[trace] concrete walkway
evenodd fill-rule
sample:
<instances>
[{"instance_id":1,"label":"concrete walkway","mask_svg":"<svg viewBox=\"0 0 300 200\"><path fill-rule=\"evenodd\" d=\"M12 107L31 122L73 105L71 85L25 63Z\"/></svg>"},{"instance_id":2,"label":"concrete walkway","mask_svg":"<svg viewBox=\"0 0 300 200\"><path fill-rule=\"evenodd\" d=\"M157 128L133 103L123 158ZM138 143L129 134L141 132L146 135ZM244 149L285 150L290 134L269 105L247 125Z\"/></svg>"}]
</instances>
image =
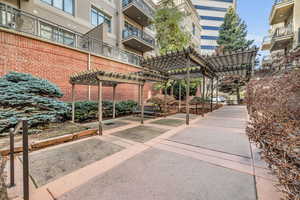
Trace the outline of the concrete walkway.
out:
<instances>
[{"instance_id":1,"label":"concrete walkway","mask_svg":"<svg viewBox=\"0 0 300 200\"><path fill-rule=\"evenodd\" d=\"M145 142L123 138L118 134L107 134L101 137L97 136L98 139L122 145L125 149L64 176L37 189L30 199L45 200L96 200L100 199L107 200L166 200L170 199L177 200L280 200L280 195L273 186L276 182L276 178L269 174L265 164L260 158L257 149L249 143L245 130L247 119L247 113L245 106L226 106L203 117L193 119L190 126L182 125L172 129ZM145 125L163 129L171 127L160 123L154 123L150 119ZM180 118L177 116L171 116L170 119Z\"/></svg>"}]
</instances>

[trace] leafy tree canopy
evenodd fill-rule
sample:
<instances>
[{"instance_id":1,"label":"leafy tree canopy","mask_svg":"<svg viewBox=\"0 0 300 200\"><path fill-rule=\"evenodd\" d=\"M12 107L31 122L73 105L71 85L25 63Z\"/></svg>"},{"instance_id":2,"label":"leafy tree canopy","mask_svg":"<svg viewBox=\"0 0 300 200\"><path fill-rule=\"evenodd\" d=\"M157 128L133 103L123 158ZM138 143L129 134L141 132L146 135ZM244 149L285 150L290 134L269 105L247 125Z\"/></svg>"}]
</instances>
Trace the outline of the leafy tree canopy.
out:
<instances>
[{"instance_id":1,"label":"leafy tree canopy","mask_svg":"<svg viewBox=\"0 0 300 200\"><path fill-rule=\"evenodd\" d=\"M156 31L156 38L160 49L160 53L164 54L169 51L173 51L179 49L181 49L188 46L191 40L191 36L190 33L186 32L182 29L181 24L186 13L181 12L175 5L173 0L162 0L159 2L160 8L156 12L153 23L155 27Z\"/></svg>"},{"instance_id":2,"label":"leafy tree canopy","mask_svg":"<svg viewBox=\"0 0 300 200\"><path fill-rule=\"evenodd\" d=\"M224 51L233 51L250 47L253 43L255 41L251 40L247 40L247 26L245 22L241 20L237 13L236 13L234 8L230 7L227 12L225 16L224 22L221 27L219 34L219 38L217 42L221 49L222 47Z\"/></svg>"}]
</instances>

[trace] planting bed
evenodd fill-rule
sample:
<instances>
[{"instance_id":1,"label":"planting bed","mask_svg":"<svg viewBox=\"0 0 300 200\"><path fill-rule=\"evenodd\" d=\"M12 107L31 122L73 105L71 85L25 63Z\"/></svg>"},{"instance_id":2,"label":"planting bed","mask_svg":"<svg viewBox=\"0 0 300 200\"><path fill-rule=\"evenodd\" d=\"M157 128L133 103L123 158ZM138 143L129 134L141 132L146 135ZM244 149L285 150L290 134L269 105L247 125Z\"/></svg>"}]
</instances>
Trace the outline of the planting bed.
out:
<instances>
[{"instance_id":1,"label":"planting bed","mask_svg":"<svg viewBox=\"0 0 300 200\"><path fill-rule=\"evenodd\" d=\"M52 148L34 152L29 155L30 159L30 173L33 179L37 186L41 186L52 181L94 162L102 159L117 152L121 151L123 147L107 142L105 142L95 138L91 138L86 140Z\"/></svg>"},{"instance_id":2,"label":"planting bed","mask_svg":"<svg viewBox=\"0 0 300 200\"><path fill-rule=\"evenodd\" d=\"M138 126L136 127L130 128L125 130L114 133L112 134L114 135L125 139L132 140L136 142L141 142L143 143L152 139L164 133L170 129L164 129L151 126Z\"/></svg>"}]
</instances>

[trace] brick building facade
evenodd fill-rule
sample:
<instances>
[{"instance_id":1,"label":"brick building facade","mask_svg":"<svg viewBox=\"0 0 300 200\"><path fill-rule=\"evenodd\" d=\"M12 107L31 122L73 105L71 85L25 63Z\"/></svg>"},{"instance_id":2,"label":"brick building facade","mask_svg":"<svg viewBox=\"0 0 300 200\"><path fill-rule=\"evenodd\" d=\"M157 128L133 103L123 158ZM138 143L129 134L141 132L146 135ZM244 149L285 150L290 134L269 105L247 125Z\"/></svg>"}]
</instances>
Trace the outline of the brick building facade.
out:
<instances>
[{"instance_id":1,"label":"brick building facade","mask_svg":"<svg viewBox=\"0 0 300 200\"><path fill-rule=\"evenodd\" d=\"M69 78L72 74L84 71L88 69L89 53L87 52L72 48L67 47L63 45L55 44L45 40L21 34L12 30L0 29L0 47L1 51L0 58L0 77L11 71L26 73L28 73L41 78L46 79L55 84L61 89L64 94L62 100L67 101L71 101L71 85L69 82ZM91 54L90 59L90 69L99 69L107 71L112 71L124 73L132 72L141 70L138 66L131 65ZM137 101L138 97L138 86L125 84L117 86L117 100L129 100L129 99ZM76 100L89 100L89 90L88 86L76 86ZM144 88L145 99L149 98L156 92L152 90L152 84L147 82ZM112 98L112 88L104 88L103 93L103 97L108 100ZM91 100L97 100L97 88L92 86L90 90L90 94Z\"/></svg>"}]
</instances>

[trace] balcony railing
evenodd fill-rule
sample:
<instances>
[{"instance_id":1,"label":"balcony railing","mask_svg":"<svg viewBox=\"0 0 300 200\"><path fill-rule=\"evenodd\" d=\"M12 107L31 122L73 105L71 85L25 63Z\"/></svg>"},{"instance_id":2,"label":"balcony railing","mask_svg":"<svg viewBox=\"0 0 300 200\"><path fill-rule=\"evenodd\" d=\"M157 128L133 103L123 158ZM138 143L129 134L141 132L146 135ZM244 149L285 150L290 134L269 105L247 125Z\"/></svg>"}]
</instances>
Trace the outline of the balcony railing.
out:
<instances>
[{"instance_id":1,"label":"balcony railing","mask_svg":"<svg viewBox=\"0 0 300 200\"><path fill-rule=\"evenodd\" d=\"M115 46L110 45L99 40L77 32L64 27L42 18L35 16L2 3L0 3L0 27L2 27L16 31L28 34L60 44L66 45L78 49L83 50L99 55L107 57L131 64L139 65L142 57L132 53L123 50Z\"/></svg>"},{"instance_id":2,"label":"balcony railing","mask_svg":"<svg viewBox=\"0 0 300 200\"><path fill-rule=\"evenodd\" d=\"M293 35L293 26L291 25L286 26L288 27L282 27L275 29L274 33L272 37L272 39L275 39L279 37L290 36L288 35Z\"/></svg>"},{"instance_id":3,"label":"balcony railing","mask_svg":"<svg viewBox=\"0 0 300 200\"><path fill-rule=\"evenodd\" d=\"M139 29L135 28L125 28L123 31L123 38L124 40L128 39L132 37L135 37L140 40L144 42L153 47L155 46L155 39L146 33Z\"/></svg>"},{"instance_id":4,"label":"balcony railing","mask_svg":"<svg viewBox=\"0 0 300 200\"><path fill-rule=\"evenodd\" d=\"M149 16L153 18L154 16L154 10L149 6L142 0L122 0L122 4L123 8L127 7L128 5L133 4L140 8L142 10Z\"/></svg>"},{"instance_id":5,"label":"balcony railing","mask_svg":"<svg viewBox=\"0 0 300 200\"><path fill-rule=\"evenodd\" d=\"M292 2L295 0L275 0L274 5L277 5L283 3Z\"/></svg>"},{"instance_id":6,"label":"balcony railing","mask_svg":"<svg viewBox=\"0 0 300 200\"><path fill-rule=\"evenodd\" d=\"M267 44L271 43L271 37L269 36L265 36L263 39L263 44Z\"/></svg>"}]
</instances>

